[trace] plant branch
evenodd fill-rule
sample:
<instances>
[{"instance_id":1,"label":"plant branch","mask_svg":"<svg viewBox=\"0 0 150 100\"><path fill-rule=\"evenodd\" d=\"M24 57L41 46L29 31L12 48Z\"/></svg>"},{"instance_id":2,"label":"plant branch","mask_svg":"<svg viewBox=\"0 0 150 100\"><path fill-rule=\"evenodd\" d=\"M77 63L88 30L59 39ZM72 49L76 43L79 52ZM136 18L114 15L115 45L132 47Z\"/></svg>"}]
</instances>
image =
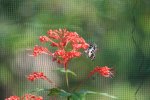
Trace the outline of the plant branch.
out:
<instances>
[{"instance_id":1,"label":"plant branch","mask_svg":"<svg viewBox=\"0 0 150 100\"><path fill-rule=\"evenodd\" d=\"M64 65L65 71L65 77L66 75L65 79L66 77L66 83L68 91L69 89L69 82L67 69L67 64Z\"/></svg>"},{"instance_id":2,"label":"plant branch","mask_svg":"<svg viewBox=\"0 0 150 100\"><path fill-rule=\"evenodd\" d=\"M65 72L66 78L66 82L68 90L69 88L69 83L68 76L68 72L67 71Z\"/></svg>"}]
</instances>

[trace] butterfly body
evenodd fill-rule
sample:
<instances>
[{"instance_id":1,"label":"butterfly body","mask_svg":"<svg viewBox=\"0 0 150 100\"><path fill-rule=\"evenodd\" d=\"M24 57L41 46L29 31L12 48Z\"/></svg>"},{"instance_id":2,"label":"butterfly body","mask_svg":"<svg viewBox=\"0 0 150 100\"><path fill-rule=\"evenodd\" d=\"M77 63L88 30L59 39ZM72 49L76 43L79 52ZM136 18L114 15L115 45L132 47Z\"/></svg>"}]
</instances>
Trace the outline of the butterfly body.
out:
<instances>
[{"instance_id":1,"label":"butterfly body","mask_svg":"<svg viewBox=\"0 0 150 100\"><path fill-rule=\"evenodd\" d=\"M94 60L96 55L95 54L97 50L97 46L94 42L94 44L91 44L90 43L89 48L84 51L91 60Z\"/></svg>"}]
</instances>

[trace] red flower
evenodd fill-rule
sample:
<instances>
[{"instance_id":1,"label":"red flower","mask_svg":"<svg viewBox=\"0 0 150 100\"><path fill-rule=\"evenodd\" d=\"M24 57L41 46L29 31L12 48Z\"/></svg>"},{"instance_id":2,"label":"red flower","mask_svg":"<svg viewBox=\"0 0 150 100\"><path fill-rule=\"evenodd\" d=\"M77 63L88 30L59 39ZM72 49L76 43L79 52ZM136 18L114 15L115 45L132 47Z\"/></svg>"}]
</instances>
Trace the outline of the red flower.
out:
<instances>
[{"instance_id":1,"label":"red flower","mask_svg":"<svg viewBox=\"0 0 150 100\"><path fill-rule=\"evenodd\" d=\"M84 50L88 48L89 47L89 43L88 45L83 38L79 36L76 32L70 32L65 29L60 29L58 30L50 30L47 32L48 36L40 36L40 41L43 42L48 42L48 41L50 42L50 46L55 47L57 47L57 50L53 52L55 53L50 53L47 48L42 47L38 46L35 46L34 50L33 55L36 56L40 54L45 53L49 54L53 57L53 61L56 60L56 62L63 64L64 64L65 69L67 64L72 58L79 57L81 56L81 52L78 50L83 49L84 49Z\"/></svg>"},{"instance_id":2,"label":"red flower","mask_svg":"<svg viewBox=\"0 0 150 100\"><path fill-rule=\"evenodd\" d=\"M29 81L33 81L37 79L42 79L47 81L53 85L53 86L58 87L55 83L46 77L43 73L44 72L35 72L31 73L31 74L27 76L27 78Z\"/></svg>"},{"instance_id":3,"label":"red flower","mask_svg":"<svg viewBox=\"0 0 150 100\"><path fill-rule=\"evenodd\" d=\"M9 96L11 97L4 99L7 100L20 100L20 97L16 96Z\"/></svg>"},{"instance_id":4,"label":"red flower","mask_svg":"<svg viewBox=\"0 0 150 100\"><path fill-rule=\"evenodd\" d=\"M7 100L43 100L43 97L39 96L37 96L30 94L25 94L24 96L20 98L21 97L15 96L9 96L11 97L4 99Z\"/></svg>"},{"instance_id":5,"label":"red flower","mask_svg":"<svg viewBox=\"0 0 150 100\"><path fill-rule=\"evenodd\" d=\"M80 57L81 55L81 53L76 51L72 51L68 52L64 50L58 50L53 54L54 58L53 56L53 61L57 60L58 61L56 62L61 63L65 65L69 62L68 61L75 57ZM61 60L60 58L61 56ZM57 59L57 58L58 58L59 59Z\"/></svg>"},{"instance_id":6,"label":"red flower","mask_svg":"<svg viewBox=\"0 0 150 100\"><path fill-rule=\"evenodd\" d=\"M61 58L64 54L65 56L65 50L57 50L56 52L55 50L54 56L59 56L57 57L61 56Z\"/></svg>"},{"instance_id":7,"label":"red flower","mask_svg":"<svg viewBox=\"0 0 150 100\"><path fill-rule=\"evenodd\" d=\"M40 42L44 42L42 43L47 42L50 40L47 36L46 36L40 36L39 38Z\"/></svg>"},{"instance_id":8,"label":"red flower","mask_svg":"<svg viewBox=\"0 0 150 100\"><path fill-rule=\"evenodd\" d=\"M36 56L43 53L47 54L51 54L48 49L41 46L36 45L34 48L33 52L33 56Z\"/></svg>"},{"instance_id":9,"label":"red flower","mask_svg":"<svg viewBox=\"0 0 150 100\"><path fill-rule=\"evenodd\" d=\"M68 52L68 56L67 54L68 58L80 57L81 55L81 53L76 51L72 51Z\"/></svg>"},{"instance_id":10,"label":"red flower","mask_svg":"<svg viewBox=\"0 0 150 100\"><path fill-rule=\"evenodd\" d=\"M30 94L26 94L21 98L24 100L43 100L43 97Z\"/></svg>"},{"instance_id":11,"label":"red flower","mask_svg":"<svg viewBox=\"0 0 150 100\"><path fill-rule=\"evenodd\" d=\"M27 78L29 81L33 81L37 79L42 79L47 80L47 77L42 73L44 72L34 72L30 74L30 76L29 74Z\"/></svg>"},{"instance_id":12,"label":"red flower","mask_svg":"<svg viewBox=\"0 0 150 100\"><path fill-rule=\"evenodd\" d=\"M57 30L52 31L54 30L52 30L50 30L46 33L50 36L48 37L54 39L59 39L60 38L57 32L59 31Z\"/></svg>"},{"instance_id":13,"label":"red flower","mask_svg":"<svg viewBox=\"0 0 150 100\"><path fill-rule=\"evenodd\" d=\"M82 48L82 44L73 44L73 49L76 50L80 50L78 49Z\"/></svg>"},{"instance_id":14,"label":"red flower","mask_svg":"<svg viewBox=\"0 0 150 100\"><path fill-rule=\"evenodd\" d=\"M114 74L110 71L113 69L106 67L108 66L100 67L98 66L93 69L95 70L92 70L88 76L89 77L90 77L97 72L98 73L103 76L106 77L112 77L113 75Z\"/></svg>"},{"instance_id":15,"label":"red flower","mask_svg":"<svg viewBox=\"0 0 150 100\"><path fill-rule=\"evenodd\" d=\"M86 49L89 47L89 44L85 43L81 44L72 44L73 48L73 50L77 50L81 49L81 48L85 50Z\"/></svg>"},{"instance_id":16,"label":"red flower","mask_svg":"<svg viewBox=\"0 0 150 100\"><path fill-rule=\"evenodd\" d=\"M83 46L82 47L84 50L88 48L89 46L89 44L85 43L81 45Z\"/></svg>"}]
</instances>

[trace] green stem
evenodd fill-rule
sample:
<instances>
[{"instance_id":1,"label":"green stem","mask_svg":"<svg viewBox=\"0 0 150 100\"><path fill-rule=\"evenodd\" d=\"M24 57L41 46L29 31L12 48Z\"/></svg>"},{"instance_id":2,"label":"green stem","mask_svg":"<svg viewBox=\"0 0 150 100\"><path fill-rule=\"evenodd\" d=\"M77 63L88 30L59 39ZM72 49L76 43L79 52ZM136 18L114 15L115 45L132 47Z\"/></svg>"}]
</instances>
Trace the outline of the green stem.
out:
<instances>
[{"instance_id":1,"label":"green stem","mask_svg":"<svg viewBox=\"0 0 150 100\"><path fill-rule=\"evenodd\" d=\"M69 90L69 85L68 76L68 72L66 71L65 75L66 73L66 82L68 90Z\"/></svg>"},{"instance_id":2,"label":"green stem","mask_svg":"<svg viewBox=\"0 0 150 100\"><path fill-rule=\"evenodd\" d=\"M65 71L66 79L67 88L69 91L69 84L68 75L67 68L67 64L64 65L64 66L66 73Z\"/></svg>"}]
</instances>

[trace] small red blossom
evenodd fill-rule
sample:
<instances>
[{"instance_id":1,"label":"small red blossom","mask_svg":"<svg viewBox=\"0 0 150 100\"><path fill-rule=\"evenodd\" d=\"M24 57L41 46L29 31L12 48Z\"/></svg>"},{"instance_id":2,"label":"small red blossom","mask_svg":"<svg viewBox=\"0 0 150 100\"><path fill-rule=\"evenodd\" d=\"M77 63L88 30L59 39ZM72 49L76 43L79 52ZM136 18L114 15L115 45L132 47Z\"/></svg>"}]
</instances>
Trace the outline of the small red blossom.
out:
<instances>
[{"instance_id":1,"label":"small red blossom","mask_svg":"<svg viewBox=\"0 0 150 100\"><path fill-rule=\"evenodd\" d=\"M65 50L57 50L56 52L55 50L54 56L59 56L57 57L65 55Z\"/></svg>"},{"instance_id":2,"label":"small red blossom","mask_svg":"<svg viewBox=\"0 0 150 100\"><path fill-rule=\"evenodd\" d=\"M69 52L68 53L68 58L80 57L81 56L81 52L75 51L71 51Z\"/></svg>"},{"instance_id":3,"label":"small red blossom","mask_svg":"<svg viewBox=\"0 0 150 100\"><path fill-rule=\"evenodd\" d=\"M48 37L54 39L59 39L60 38L58 34L58 30L50 30L46 33L50 36Z\"/></svg>"},{"instance_id":4,"label":"small red blossom","mask_svg":"<svg viewBox=\"0 0 150 100\"><path fill-rule=\"evenodd\" d=\"M47 80L47 77L42 73L44 72L35 72L31 73L31 74L27 76L27 78L29 81L33 81L37 79L42 79Z\"/></svg>"},{"instance_id":5,"label":"small red blossom","mask_svg":"<svg viewBox=\"0 0 150 100\"><path fill-rule=\"evenodd\" d=\"M56 40L60 40L57 42L59 45L58 49L59 48L60 49L64 49L67 44L70 43L73 48L76 48L77 46L77 50L82 49L87 49L89 45L85 42L86 41L75 32L70 32L65 29L60 29L58 30L49 30L47 33L50 40L52 39ZM53 40L52 44L54 42Z\"/></svg>"},{"instance_id":6,"label":"small red blossom","mask_svg":"<svg viewBox=\"0 0 150 100\"><path fill-rule=\"evenodd\" d=\"M113 69L106 67L108 66L100 67L98 66L93 69L95 70L92 70L88 76L89 77L91 77L93 74L98 73L103 76L106 77L112 77L113 75L112 71L111 70Z\"/></svg>"},{"instance_id":7,"label":"small red blossom","mask_svg":"<svg viewBox=\"0 0 150 100\"><path fill-rule=\"evenodd\" d=\"M81 49L81 48L85 50L86 49L89 47L89 44L85 43L83 44L73 44L73 50L77 50Z\"/></svg>"},{"instance_id":8,"label":"small red blossom","mask_svg":"<svg viewBox=\"0 0 150 100\"><path fill-rule=\"evenodd\" d=\"M47 36L46 36L40 36L39 38L40 42L44 42L42 43L47 42L50 40Z\"/></svg>"},{"instance_id":9,"label":"small red blossom","mask_svg":"<svg viewBox=\"0 0 150 100\"><path fill-rule=\"evenodd\" d=\"M34 72L30 74L27 76L27 78L29 81L33 81L38 79L42 79L47 81L53 85L54 87L58 87L55 83L45 76L43 72Z\"/></svg>"},{"instance_id":10,"label":"small red blossom","mask_svg":"<svg viewBox=\"0 0 150 100\"><path fill-rule=\"evenodd\" d=\"M22 100L43 100L43 97L30 94L25 94L22 98Z\"/></svg>"},{"instance_id":11,"label":"small red blossom","mask_svg":"<svg viewBox=\"0 0 150 100\"><path fill-rule=\"evenodd\" d=\"M20 100L20 97L16 96L9 96L11 97L4 99L7 100Z\"/></svg>"},{"instance_id":12,"label":"small red blossom","mask_svg":"<svg viewBox=\"0 0 150 100\"><path fill-rule=\"evenodd\" d=\"M89 44L85 43L83 45L82 43L82 47L85 51L89 46Z\"/></svg>"},{"instance_id":13,"label":"small red blossom","mask_svg":"<svg viewBox=\"0 0 150 100\"><path fill-rule=\"evenodd\" d=\"M33 55L34 56L38 56L38 55L43 53L47 54L51 54L48 49L41 46L36 45L34 48L32 56Z\"/></svg>"},{"instance_id":14,"label":"small red blossom","mask_svg":"<svg viewBox=\"0 0 150 100\"><path fill-rule=\"evenodd\" d=\"M75 57L80 57L81 55L81 53L77 51L72 51L68 52L64 50L58 50L53 54L54 58L53 56L53 61L57 60L57 62L65 65L67 64L69 60ZM61 59L58 58L61 57ZM65 67L66 69L66 66Z\"/></svg>"},{"instance_id":15,"label":"small red blossom","mask_svg":"<svg viewBox=\"0 0 150 100\"><path fill-rule=\"evenodd\" d=\"M82 44L73 44L73 49L76 50L80 50L78 49L82 48Z\"/></svg>"}]
</instances>

